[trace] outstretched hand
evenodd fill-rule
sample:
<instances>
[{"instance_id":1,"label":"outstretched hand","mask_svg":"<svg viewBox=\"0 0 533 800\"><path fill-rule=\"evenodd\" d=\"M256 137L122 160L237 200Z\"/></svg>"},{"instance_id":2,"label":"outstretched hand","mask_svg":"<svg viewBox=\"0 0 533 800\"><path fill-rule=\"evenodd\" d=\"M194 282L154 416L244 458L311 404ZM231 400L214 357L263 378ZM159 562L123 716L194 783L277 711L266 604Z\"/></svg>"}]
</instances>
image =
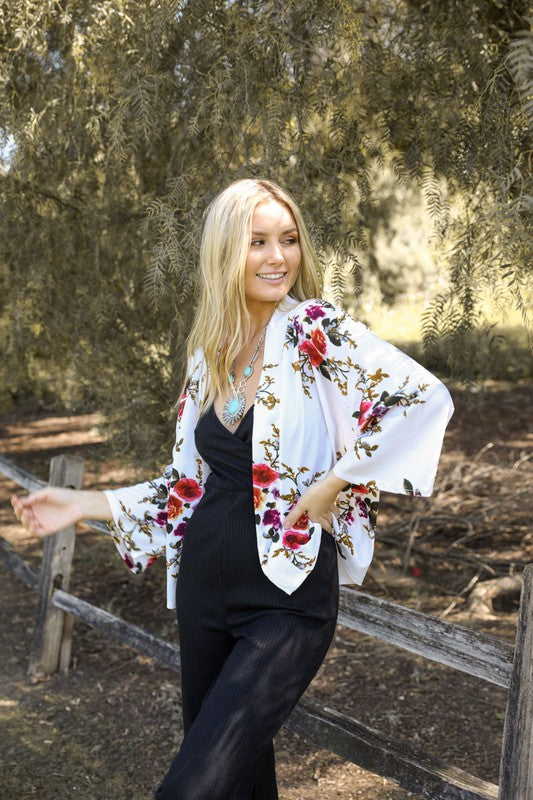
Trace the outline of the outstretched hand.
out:
<instances>
[{"instance_id":1,"label":"outstretched hand","mask_svg":"<svg viewBox=\"0 0 533 800\"><path fill-rule=\"evenodd\" d=\"M25 497L11 496L11 502L17 518L30 533L43 537L52 534L77 522L82 518L82 512L76 497L76 493L72 490L67 488L45 487L29 494Z\"/></svg>"},{"instance_id":2,"label":"outstretched hand","mask_svg":"<svg viewBox=\"0 0 533 800\"><path fill-rule=\"evenodd\" d=\"M324 485L324 481L317 481L309 486L291 509L285 518L283 525L284 530L291 528L304 513L307 514L308 519L321 525L321 527L329 533L333 533L333 521L332 517L336 517L337 508L336 499L336 493L332 500L331 490Z\"/></svg>"}]
</instances>

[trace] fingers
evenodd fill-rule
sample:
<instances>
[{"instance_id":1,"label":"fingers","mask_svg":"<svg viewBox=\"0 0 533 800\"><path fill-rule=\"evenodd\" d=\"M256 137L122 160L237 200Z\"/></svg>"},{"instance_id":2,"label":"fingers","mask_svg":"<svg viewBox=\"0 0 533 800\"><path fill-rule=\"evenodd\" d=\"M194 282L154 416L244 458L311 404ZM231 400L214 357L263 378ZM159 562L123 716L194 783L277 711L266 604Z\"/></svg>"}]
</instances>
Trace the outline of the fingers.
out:
<instances>
[{"instance_id":1,"label":"fingers","mask_svg":"<svg viewBox=\"0 0 533 800\"><path fill-rule=\"evenodd\" d=\"M334 519L337 519L336 511L338 510L336 501L335 500L329 511L331 518L329 516L327 512L322 516L312 517L312 522L318 522L328 533L333 534L334 532ZM307 509L299 509L296 504L286 516L283 525L283 529L286 530L290 528L303 514L308 514L310 521L311 517Z\"/></svg>"},{"instance_id":2,"label":"fingers","mask_svg":"<svg viewBox=\"0 0 533 800\"><path fill-rule=\"evenodd\" d=\"M45 488L37 490L23 497L15 495L12 495L10 499L13 507L17 515L22 512L23 509L31 507L36 501L48 501L49 497L49 487L45 487Z\"/></svg>"},{"instance_id":3,"label":"fingers","mask_svg":"<svg viewBox=\"0 0 533 800\"><path fill-rule=\"evenodd\" d=\"M301 509L297 502L288 513L285 518L283 524L283 529L286 530L292 527L292 526L306 511L305 509Z\"/></svg>"},{"instance_id":4,"label":"fingers","mask_svg":"<svg viewBox=\"0 0 533 800\"><path fill-rule=\"evenodd\" d=\"M49 497L49 487L46 487L35 491L26 496L18 498L20 501L22 507L30 507L34 502L39 501L47 501Z\"/></svg>"},{"instance_id":5,"label":"fingers","mask_svg":"<svg viewBox=\"0 0 533 800\"><path fill-rule=\"evenodd\" d=\"M20 498L15 495L11 496L11 502L17 519L31 534L43 536L45 532L42 526L35 517L32 510L31 505L27 502L29 498L33 499L32 494L28 497Z\"/></svg>"},{"instance_id":6,"label":"fingers","mask_svg":"<svg viewBox=\"0 0 533 800\"><path fill-rule=\"evenodd\" d=\"M16 516L19 521L21 520L22 506L20 499L16 495L12 495L10 499L11 499L11 503L14 510Z\"/></svg>"}]
</instances>

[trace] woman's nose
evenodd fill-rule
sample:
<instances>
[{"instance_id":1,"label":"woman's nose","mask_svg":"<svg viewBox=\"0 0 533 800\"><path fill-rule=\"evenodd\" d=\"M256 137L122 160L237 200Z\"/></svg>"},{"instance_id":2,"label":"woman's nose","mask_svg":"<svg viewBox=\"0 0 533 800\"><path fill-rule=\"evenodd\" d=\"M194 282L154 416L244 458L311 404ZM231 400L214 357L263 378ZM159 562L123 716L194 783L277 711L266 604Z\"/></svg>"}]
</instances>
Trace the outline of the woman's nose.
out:
<instances>
[{"instance_id":1,"label":"woman's nose","mask_svg":"<svg viewBox=\"0 0 533 800\"><path fill-rule=\"evenodd\" d=\"M276 264L280 264L284 263L284 257L281 249L279 244L273 244L269 250L268 259L269 263Z\"/></svg>"}]
</instances>

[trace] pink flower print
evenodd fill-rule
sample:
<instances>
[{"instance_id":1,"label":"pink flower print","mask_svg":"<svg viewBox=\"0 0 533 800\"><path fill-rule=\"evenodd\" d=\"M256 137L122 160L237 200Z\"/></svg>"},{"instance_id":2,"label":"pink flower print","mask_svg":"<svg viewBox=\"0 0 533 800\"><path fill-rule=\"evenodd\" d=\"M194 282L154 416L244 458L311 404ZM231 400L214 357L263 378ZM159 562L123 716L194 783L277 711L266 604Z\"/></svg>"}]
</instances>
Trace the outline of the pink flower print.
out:
<instances>
[{"instance_id":1,"label":"pink flower print","mask_svg":"<svg viewBox=\"0 0 533 800\"><path fill-rule=\"evenodd\" d=\"M388 407L382 405L373 407L371 401L362 401L360 406L358 423L360 431L362 432L378 423L381 418L387 413Z\"/></svg>"},{"instance_id":2,"label":"pink flower print","mask_svg":"<svg viewBox=\"0 0 533 800\"><path fill-rule=\"evenodd\" d=\"M162 527L165 527L167 523L167 512L165 511L161 511L154 517L154 522Z\"/></svg>"},{"instance_id":3,"label":"pink flower print","mask_svg":"<svg viewBox=\"0 0 533 800\"><path fill-rule=\"evenodd\" d=\"M129 569L134 569L135 565L133 560L128 552L127 552L123 555L123 559L125 563Z\"/></svg>"},{"instance_id":4,"label":"pink flower print","mask_svg":"<svg viewBox=\"0 0 533 800\"><path fill-rule=\"evenodd\" d=\"M186 522L180 522L176 527L174 531L174 536L179 538L182 539L185 533L186 526Z\"/></svg>"},{"instance_id":5,"label":"pink flower print","mask_svg":"<svg viewBox=\"0 0 533 800\"><path fill-rule=\"evenodd\" d=\"M184 408L187 395L187 392L188 384L187 384L179 401L177 417L178 420L181 420Z\"/></svg>"},{"instance_id":6,"label":"pink flower print","mask_svg":"<svg viewBox=\"0 0 533 800\"><path fill-rule=\"evenodd\" d=\"M308 534L300 532L290 529L283 534L283 545L293 550L297 550L302 545L307 543L310 538Z\"/></svg>"},{"instance_id":7,"label":"pink flower print","mask_svg":"<svg viewBox=\"0 0 533 800\"><path fill-rule=\"evenodd\" d=\"M368 508L365 502L361 499L357 499L356 504L356 505L358 512L358 516L362 518L368 518L369 514L368 513Z\"/></svg>"},{"instance_id":8,"label":"pink flower print","mask_svg":"<svg viewBox=\"0 0 533 800\"><path fill-rule=\"evenodd\" d=\"M263 518L263 524L278 529L281 527L281 516L279 510L275 509L269 509L264 512Z\"/></svg>"},{"instance_id":9,"label":"pink flower print","mask_svg":"<svg viewBox=\"0 0 533 800\"><path fill-rule=\"evenodd\" d=\"M372 401L362 401L360 405L358 423L360 429L364 430L368 423L368 420L370 415L370 411L372 407Z\"/></svg>"},{"instance_id":10,"label":"pink flower print","mask_svg":"<svg viewBox=\"0 0 533 800\"><path fill-rule=\"evenodd\" d=\"M315 320L326 315L326 313L323 308L319 305L314 304L306 307L305 312L306 316L307 316L313 320Z\"/></svg>"}]
</instances>

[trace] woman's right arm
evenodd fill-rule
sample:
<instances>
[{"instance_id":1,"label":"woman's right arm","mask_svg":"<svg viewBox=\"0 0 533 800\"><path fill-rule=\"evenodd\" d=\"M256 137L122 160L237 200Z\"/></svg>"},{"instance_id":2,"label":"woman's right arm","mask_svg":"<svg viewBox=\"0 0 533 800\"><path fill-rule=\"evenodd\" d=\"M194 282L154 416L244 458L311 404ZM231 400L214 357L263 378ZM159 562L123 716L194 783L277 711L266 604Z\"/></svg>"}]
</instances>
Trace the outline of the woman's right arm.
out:
<instances>
[{"instance_id":1,"label":"woman's right arm","mask_svg":"<svg viewBox=\"0 0 533 800\"><path fill-rule=\"evenodd\" d=\"M130 486L100 491L70 489L58 487L45 487L25 497L12 496L11 501L17 518L32 533L39 536L47 536L84 519L101 520L105 522L123 560L132 572L142 572L159 556L169 550L168 557L172 559L172 553L179 550L185 524L202 493L193 479L180 480L183 476L170 463L158 478ZM184 440L181 431L181 418L188 388L191 365L191 360L188 365L187 378L177 407L176 440L173 453L178 452ZM167 548L167 540L170 536L171 542Z\"/></svg>"},{"instance_id":2,"label":"woman's right arm","mask_svg":"<svg viewBox=\"0 0 533 800\"><path fill-rule=\"evenodd\" d=\"M84 519L109 521L113 519L110 503L103 491L81 490L48 486L31 493L26 497L11 496L11 502L16 515L19 520L28 531L39 536L47 536Z\"/></svg>"}]
</instances>

